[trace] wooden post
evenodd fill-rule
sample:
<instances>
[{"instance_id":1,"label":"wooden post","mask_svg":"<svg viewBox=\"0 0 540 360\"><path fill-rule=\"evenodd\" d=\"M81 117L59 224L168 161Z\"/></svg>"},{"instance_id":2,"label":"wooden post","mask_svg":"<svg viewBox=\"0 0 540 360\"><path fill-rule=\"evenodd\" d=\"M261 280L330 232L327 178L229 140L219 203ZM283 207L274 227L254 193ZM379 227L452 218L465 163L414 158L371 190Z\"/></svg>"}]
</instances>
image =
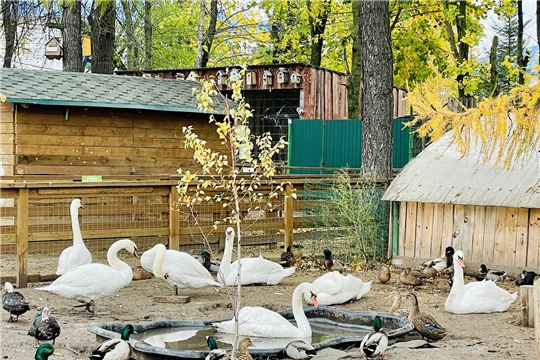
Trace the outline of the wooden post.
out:
<instances>
[{"instance_id":1,"label":"wooden post","mask_svg":"<svg viewBox=\"0 0 540 360\"><path fill-rule=\"evenodd\" d=\"M523 285L519 287L519 291L521 303L522 317L521 325L527 327L534 327L534 321L535 311L533 301L533 285Z\"/></svg>"},{"instance_id":2,"label":"wooden post","mask_svg":"<svg viewBox=\"0 0 540 360\"><path fill-rule=\"evenodd\" d=\"M540 360L540 277L536 277L534 281L533 290L533 306L535 310L534 318L535 324L535 335L537 346L537 356Z\"/></svg>"},{"instance_id":3,"label":"wooden post","mask_svg":"<svg viewBox=\"0 0 540 360\"><path fill-rule=\"evenodd\" d=\"M179 194L176 186L171 186L169 196L169 249L179 250L180 240L180 215L178 209Z\"/></svg>"},{"instance_id":4,"label":"wooden post","mask_svg":"<svg viewBox=\"0 0 540 360\"><path fill-rule=\"evenodd\" d=\"M292 194L293 194L293 184L286 184L285 187L284 217L284 243L285 251L290 245L292 249L293 241L293 220L294 206Z\"/></svg>"},{"instance_id":5,"label":"wooden post","mask_svg":"<svg viewBox=\"0 0 540 360\"><path fill-rule=\"evenodd\" d=\"M17 205L17 229L16 233L17 251L16 263L17 281L17 285L19 288L23 288L27 287L28 263L28 207L29 189L23 188L18 190Z\"/></svg>"}]
</instances>

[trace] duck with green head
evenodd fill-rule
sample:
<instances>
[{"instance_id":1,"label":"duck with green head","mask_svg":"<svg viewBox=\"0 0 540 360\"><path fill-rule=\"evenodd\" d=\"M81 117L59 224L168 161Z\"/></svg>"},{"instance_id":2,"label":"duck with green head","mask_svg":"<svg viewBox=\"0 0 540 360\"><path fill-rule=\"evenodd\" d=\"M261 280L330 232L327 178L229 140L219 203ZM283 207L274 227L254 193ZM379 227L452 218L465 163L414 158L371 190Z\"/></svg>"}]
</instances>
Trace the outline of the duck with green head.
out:
<instances>
[{"instance_id":1,"label":"duck with green head","mask_svg":"<svg viewBox=\"0 0 540 360\"><path fill-rule=\"evenodd\" d=\"M325 268L331 271L339 271L337 272L343 273L345 268L344 267L339 261L333 258L331 250L325 249L323 251L324 257L325 255L324 264Z\"/></svg>"},{"instance_id":2,"label":"duck with green head","mask_svg":"<svg viewBox=\"0 0 540 360\"><path fill-rule=\"evenodd\" d=\"M54 348L51 344L47 343L40 345L35 354L35 360L46 360L52 355L60 355L62 354L56 353Z\"/></svg>"},{"instance_id":3,"label":"duck with green head","mask_svg":"<svg viewBox=\"0 0 540 360\"><path fill-rule=\"evenodd\" d=\"M116 360L127 360L132 358L134 354L132 346L129 342L129 338L131 334L137 334L132 324L128 324L122 330L120 339L116 338L107 340L100 344L89 356L89 359Z\"/></svg>"},{"instance_id":4,"label":"duck with green head","mask_svg":"<svg viewBox=\"0 0 540 360\"><path fill-rule=\"evenodd\" d=\"M380 356L383 360L385 355L383 355L387 348L388 344L388 336L386 332L382 328L381 318L377 315L374 319L373 323L374 331L366 335L362 341L360 347L361 352L368 358L374 358Z\"/></svg>"},{"instance_id":5,"label":"duck with green head","mask_svg":"<svg viewBox=\"0 0 540 360\"><path fill-rule=\"evenodd\" d=\"M217 343L216 339L212 336L207 336L207 344L210 350L209 354L205 357L205 360L218 360L223 358L227 353L224 349L219 349Z\"/></svg>"}]
</instances>

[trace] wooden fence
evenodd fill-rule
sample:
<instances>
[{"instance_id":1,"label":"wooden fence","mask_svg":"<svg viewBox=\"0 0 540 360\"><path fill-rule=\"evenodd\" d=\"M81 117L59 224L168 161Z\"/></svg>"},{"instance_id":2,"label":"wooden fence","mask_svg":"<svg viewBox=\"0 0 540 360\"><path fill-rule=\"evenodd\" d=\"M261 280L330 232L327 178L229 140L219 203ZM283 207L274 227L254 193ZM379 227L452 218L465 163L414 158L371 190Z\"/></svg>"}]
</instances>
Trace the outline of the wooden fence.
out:
<instances>
[{"instance_id":1,"label":"wooden fence","mask_svg":"<svg viewBox=\"0 0 540 360\"><path fill-rule=\"evenodd\" d=\"M214 230L213 223L231 214L220 204L202 204L195 207L195 212L190 214L185 207L178 207L177 179L170 178L131 177L125 176L99 182L82 182L80 177L45 177L37 181L22 177L12 181L3 179L0 183L0 254L16 254L16 281L19 287L25 287L29 281L28 269L29 253L42 251L59 253L73 242L69 206L72 199L80 198L84 207L79 213L80 225L84 241L90 249L106 249L119 238L132 238L142 250L159 242L167 244L172 249L203 249L207 243L214 250L221 250L224 246L224 231L227 225L220 225ZM278 198L278 210L268 213L248 212L248 203L241 206L244 217L242 224L242 242L245 246L282 243L292 246L293 240L299 240L299 228L309 226L311 217L302 210L314 200L302 201L302 195L305 177L279 176L278 182L286 181L292 184L285 186L285 193ZM257 190L266 195L271 188L271 184L263 185ZM293 187L298 195L298 200L284 196L293 192ZM31 275L31 281L43 281L42 277ZM324 176L310 176L310 182L317 178L324 182Z\"/></svg>"}]
</instances>

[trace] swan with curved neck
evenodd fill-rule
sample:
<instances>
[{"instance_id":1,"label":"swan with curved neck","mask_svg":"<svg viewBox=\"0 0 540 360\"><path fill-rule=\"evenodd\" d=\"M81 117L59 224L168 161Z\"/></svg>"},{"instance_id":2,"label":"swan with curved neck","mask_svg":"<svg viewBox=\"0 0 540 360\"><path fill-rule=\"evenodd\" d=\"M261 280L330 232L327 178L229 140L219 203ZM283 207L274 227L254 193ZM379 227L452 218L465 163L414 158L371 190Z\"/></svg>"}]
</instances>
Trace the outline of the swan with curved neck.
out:
<instances>
[{"instance_id":1,"label":"swan with curved neck","mask_svg":"<svg viewBox=\"0 0 540 360\"><path fill-rule=\"evenodd\" d=\"M36 290L41 290L48 291L69 299L74 299L86 305L86 311L93 315L94 311L94 301L112 294L129 284L132 280L133 272L131 266L119 259L117 253L123 248L138 258L137 248L134 242L128 239L125 239L117 241L111 245L107 253L107 258L109 266L98 263L94 263L81 265L69 271L47 286L36 288Z\"/></svg>"},{"instance_id":2,"label":"swan with curved neck","mask_svg":"<svg viewBox=\"0 0 540 360\"><path fill-rule=\"evenodd\" d=\"M280 283L286 277L291 275L295 272L296 267L284 269L281 265L272 261L265 259L261 255L257 258L242 258L241 261L241 285L258 284L263 284L274 285ZM220 283L226 285L236 285L238 276L238 260L231 264L235 232L232 227L227 227L225 235L225 248L217 278Z\"/></svg>"},{"instance_id":3,"label":"swan with curved neck","mask_svg":"<svg viewBox=\"0 0 540 360\"><path fill-rule=\"evenodd\" d=\"M70 212L73 237L73 245L63 250L59 257L56 275L62 275L74 268L81 265L92 263L92 257L90 252L85 245L80 228L78 216L78 208L84 208L80 199L76 198L70 203Z\"/></svg>"},{"instance_id":4,"label":"swan with curved neck","mask_svg":"<svg viewBox=\"0 0 540 360\"><path fill-rule=\"evenodd\" d=\"M358 300L371 290L371 282L364 282L351 274L344 276L337 271L332 271L334 272L326 273L318 278L312 283L317 288L317 300L319 305L330 305L341 304L353 300ZM310 303L310 299L306 295L305 299L307 303Z\"/></svg>"},{"instance_id":5,"label":"swan with curved neck","mask_svg":"<svg viewBox=\"0 0 540 360\"><path fill-rule=\"evenodd\" d=\"M164 244L158 243L152 249L145 251L141 257L141 264L146 270L150 271L158 278L163 278L173 285L176 293L177 288L200 288L208 286L215 286L222 287L223 285L215 281L209 272L199 261L189 254L174 250L167 250ZM151 263L151 268L149 269Z\"/></svg>"},{"instance_id":6,"label":"swan with curved neck","mask_svg":"<svg viewBox=\"0 0 540 360\"><path fill-rule=\"evenodd\" d=\"M303 294L308 293L314 306L318 308L316 289L312 284L307 282L299 284L295 289L292 296L292 310L297 326L294 325L282 316L275 312L262 307L252 307L246 306L240 309L238 317L239 329L238 335L247 336L277 338L290 337L307 338L311 337L312 333L311 327L303 310L302 303ZM220 332L234 334L235 326L235 318L227 321L212 324Z\"/></svg>"},{"instance_id":7,"label":"swan with curved neck","mask_svg":"<svg viewBox=\"0 0 540 360\"><path fill-rule=\"evenodd\" d=\"M462 251L458 250L453 254L454 275L452 287L445 303L445 308L448 312L456 314L479 313L504 312L517 298L517 292L512 294L496 285L492 280L486 280L479 282L471 282L464 285L464 276L463 271L464 265L464 255Z\"/></svg>"}]
</instances>

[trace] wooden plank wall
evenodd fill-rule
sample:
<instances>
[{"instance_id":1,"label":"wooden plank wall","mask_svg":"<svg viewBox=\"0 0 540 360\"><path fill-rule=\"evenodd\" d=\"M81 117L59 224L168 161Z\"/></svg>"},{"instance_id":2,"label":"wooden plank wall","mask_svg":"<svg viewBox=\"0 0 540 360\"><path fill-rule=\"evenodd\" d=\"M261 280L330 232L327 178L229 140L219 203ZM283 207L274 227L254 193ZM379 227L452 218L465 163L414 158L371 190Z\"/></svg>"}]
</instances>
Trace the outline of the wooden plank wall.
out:
<instances>
[{"instance_id":1,"label":"wooden plank wall","mask_svg":"<svg viewBox=\"0 0 540 360\"><path fill-rule=\"evenodd\" d=\"M463 251L468 261L475 263L485 263L491 266L505 266L523 268L540 268L540 209L527 209L477 206L449 205L408 202L404 202L400 204L399 225L399 238L398 255L405 257L427 259L438 257L442 255L446 246L452 246Z\"/></svg>"},{"instance_id":2,"label":"wooden plank wall","mask_svg":"<svg viewBox=\"0 0 540 360\"><path fill-rule=\"evenodd\" d=\"M309 68L305 68L304 71L304 113L301 118L310 119L323 119L328 120L335 119L348 119L347 91L345 86L347 79L345 75L321 69Z\"/></svg>"},{"instance_id":3,"label":"wooden plank wall","mask_svg":"<svg viewBox=\"0 0 540 360\"><path fill-rule=\"evenodd\" d=\"M14 144L15 134L15 115L14 110L15 108L13 104L5 102L0 102L0 176L9 176L13 175L14 170L15 158L14 154L15 148Z\"/></svg>"},{"instance_id":4,"label":"wooden plank wall","mask_svg":"<svg viewBox=\"0 0 540 360\"><path fill-rule=\"evenodd\" d=\"M184 148L182 127L192 125L199 137L208 141L208 146L214 149L222 148L215 131L215 124L208 124L208 115L204 115L116 109L90 108L73 108L32 105L27 109L17 105L17 118L15 126L16 163L15 168L16 175L34 175L39 174L104 175L165 174L175 174L177 169L196 166L190 151Z\"/></svg>"}]
</instances>

